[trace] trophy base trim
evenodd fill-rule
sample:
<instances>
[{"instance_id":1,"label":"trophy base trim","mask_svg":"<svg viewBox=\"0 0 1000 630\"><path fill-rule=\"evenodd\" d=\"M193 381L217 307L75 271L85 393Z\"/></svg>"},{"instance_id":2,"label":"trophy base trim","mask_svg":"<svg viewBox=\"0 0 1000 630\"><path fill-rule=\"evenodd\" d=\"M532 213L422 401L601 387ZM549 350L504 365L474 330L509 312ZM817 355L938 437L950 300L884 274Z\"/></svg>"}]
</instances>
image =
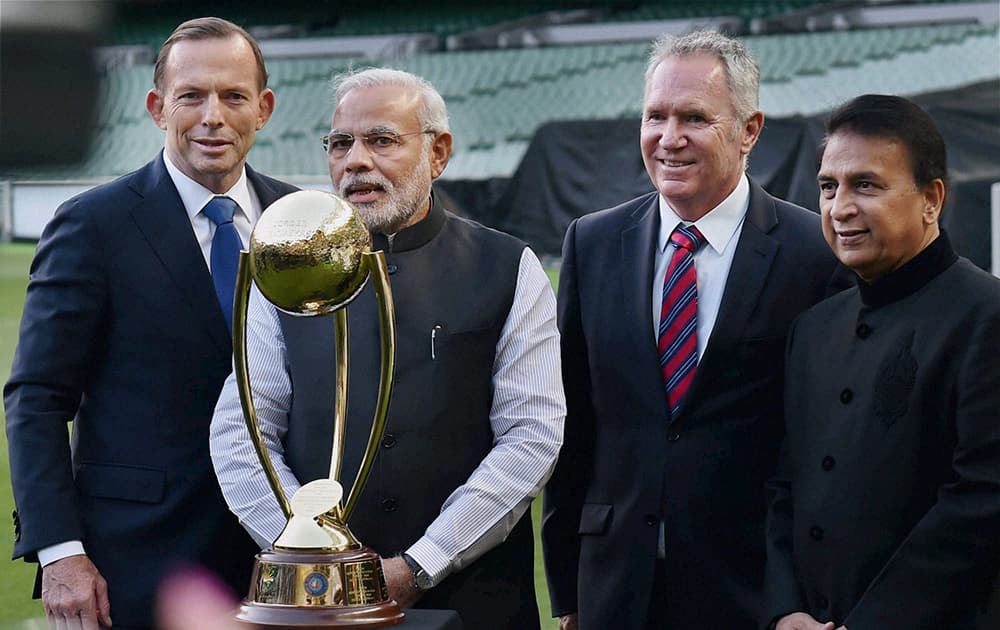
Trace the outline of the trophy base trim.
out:
<instances>
[{"instance_id":1,"label":"trophy base trim","mask_svg":"<svg viewBox=\"0 0 1000 630\"><path fill-rule=\"evenodd\" d=\"M257 555L248 594L235 617L242 627L262 629L289 628L331 629L336 628L382 628L402 623L404 616L397 603L389 597L379 555L368 547L357 551L319 553L303 551L264 550Z\"/></svg>"},{"instance_id":2,"label":"trophy base trim","mask_svg":"<svg viewBox=\"0 0 1000 630\"><path fill-rule=\"evenodd\" d=\"M404 615L395 602L391 601L387 603L361 607L339 608L299 608L283 606L272 606L256 604L242 604L235 618L241 627L257 630L271 630L278 628L338 629L347 628L380 628L392 626L403 623Z\"/></svg>"}]
</instances>

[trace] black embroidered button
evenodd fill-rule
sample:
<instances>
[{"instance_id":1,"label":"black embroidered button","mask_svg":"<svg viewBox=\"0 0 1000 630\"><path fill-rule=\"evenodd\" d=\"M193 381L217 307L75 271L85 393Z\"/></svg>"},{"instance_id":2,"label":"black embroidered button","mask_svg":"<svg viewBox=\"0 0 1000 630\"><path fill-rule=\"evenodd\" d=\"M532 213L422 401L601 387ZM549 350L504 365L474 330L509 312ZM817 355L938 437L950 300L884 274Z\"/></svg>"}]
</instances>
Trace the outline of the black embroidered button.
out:
<instances>
[{"instance_id":1,"label":"black embroidered button","mask_svg":"<svg viewBox=\"0 0 1000 630\"><path fill-rule=\"evenodd\" d=\"M388 512L392 512L397 509L398 505L396 500L391 498L383 500L381 504L383 511Z\"/></svg>"},{"instance_id":2,"label":"black embroidered button","mask_svg":"<svg viewBox=\"0 0 1000 630\"><path fill-rule=\"evenodd\" d=\"M864 339L868 337L872 333L872 328L868 325L864 323L859 323L856 328L856 334L859 338Z\"/></svg>"},{"instance_id":3,"label":"black embroidered button","mask_svg":"<svg viewBox=\"0 0 1000 630\"><path fill-rule=\"evenodd\" d=\"M397 441L393 434L390 433L383 436L382 444L383 448L387 449L391 449L396 445Z\"/></svg>"},{"instance_id":4,"label":"black embroidered button","mask_svg":"<svg viewBox=\"0 0 1000 630\"><path fill-rule=\"evenodd\" d=\"M823 470L828 471L832 470L836 464L835 459L831 456L828 455L823 458L821 463Z\"/></svg>"},{"instance_id":5,"label":"black embroidered button","mask_svg":"<svg viewBox=\"0 0 1000 630\"><path fill-rule=\"evenodd\" d=\"M655 515L651 514L647 514L643 517L644 523L648 526L655 526L658 524L659 520Z\"/></svg>"},{"instance_id":6,"label":"black embroidered button","mask_svg":"<svg viewBox=\"0 0 1000 630\"><path fill-rule=\"evenodd\" d=\"M672 442L676 442L679 438L680 437L679 433L672 433L668 434L668 441Z\"/></svg>"},{"instance_id":7,"label":"black embroidered button","mask_svg":"<svg viewBox=\"0 0 1000 630\"><path fill-rule=\"evenodd\" d=\"M387 270L389 275L392 275L396 273L399 267L395 264L388 264L387 266Z\"/></svg>"},{"instance_id":8,"label":"black embroidered button","mask_svg":"<svg viewBox=\"0 0 1000 630\"><path fill-rule=\"evenodd\" d=\"M851 402L853 398L853 393L851 389L845 388L840 394L840 400L843 404L847 404Z\"/></svg>"},{"instance_id":9,"label":"black embroidered button","mask_svg":"<svg viewBox=\"0 0 1000 630\"><path fill-rule=\"evenodd\" d=\"M821 541L824 536L824 530L820 527L814 524L809 531L809 535L813 540L817 541Z\"/></svg>"}]
</instances>

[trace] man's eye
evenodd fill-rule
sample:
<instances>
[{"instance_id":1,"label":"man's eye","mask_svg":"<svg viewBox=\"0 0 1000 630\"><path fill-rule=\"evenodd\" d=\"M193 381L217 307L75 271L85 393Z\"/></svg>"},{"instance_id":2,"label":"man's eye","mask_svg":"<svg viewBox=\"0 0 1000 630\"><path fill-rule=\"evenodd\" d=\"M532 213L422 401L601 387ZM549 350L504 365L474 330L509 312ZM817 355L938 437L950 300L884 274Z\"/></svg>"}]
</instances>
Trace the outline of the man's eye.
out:
<instances>
[{"instance_id":1,"label":"man's eye","mask_svg":"<svg viewBox=\"0 0 1000 630\"><path fill-rule=\"evenodd\" d=\"M386 134L370 135L368 139L369 144L375 147L384 148L391 146L395 143L395 137Z\"/></svg>"},{"instance_id":2,"label":"man's eye","mask_svg":"<svg viewBox=\"0 0 1000 630\"><path fill-rule=\"evenodd\" d=\"M353 138L338 138L336 139L331 139L330 144L330 148L338 150L349 150L353 143Z\"/></svg>"}]
</instances>

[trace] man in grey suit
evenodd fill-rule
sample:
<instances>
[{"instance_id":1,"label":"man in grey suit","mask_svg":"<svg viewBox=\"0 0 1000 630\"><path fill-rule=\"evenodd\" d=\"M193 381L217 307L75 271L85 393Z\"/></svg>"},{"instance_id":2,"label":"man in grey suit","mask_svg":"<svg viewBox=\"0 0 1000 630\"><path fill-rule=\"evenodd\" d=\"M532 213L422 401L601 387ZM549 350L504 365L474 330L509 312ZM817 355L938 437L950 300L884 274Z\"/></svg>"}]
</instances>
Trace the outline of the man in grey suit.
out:
<instances>
[{"instance_id":1,"label":"man in grey suit","mask_svg":"<svg viewBox=\"0 0 1000 630\"><path fill-rule=\"evenodd\" d=\"M647 69L640 146L655 192L574 221L565 238L558 302L563 368L568 410L563 451L546 491L543 541L553 611L566 629L753 628L760 612L764 561L764 483L775 466L781 434L782 353L789 324L797 314L844 284L837 262L824 245L818 215L770 196L743 173L764 121L757 107L759 67L740 41L710 31L657 41Z\"/></svg>"},{"instance_id":2,"label":"man in grey suit","mask_svg":"<svg viewBox=\"0 0 1000 630\"><path fill-rule=\"evenodd\" d=\"M267 123L275 103L259 48L244 30L219 18L202 18L181 24L161 48L146 106L153 120L166 133L163 153L137 171L62 203L43 233L32 265L18 347L4 397L15 503L15 556L41 563L40 591L50 626L93 628L114 624L116 628L150 628L155 591L161 578L177 565L198 563L220 574L233 589L246 589L255 546L228 510L217 485L209 457L208 431L214 405L231 365L231 338L227 322L232 306L232 285L228 280L238 249L261 210L293 187L255 173L244 163L257 131ZM230 221L212 214L220 206L232 213ZM68 422L73 421L72 447L67 439Z\"/></svg>"}]
</instances>

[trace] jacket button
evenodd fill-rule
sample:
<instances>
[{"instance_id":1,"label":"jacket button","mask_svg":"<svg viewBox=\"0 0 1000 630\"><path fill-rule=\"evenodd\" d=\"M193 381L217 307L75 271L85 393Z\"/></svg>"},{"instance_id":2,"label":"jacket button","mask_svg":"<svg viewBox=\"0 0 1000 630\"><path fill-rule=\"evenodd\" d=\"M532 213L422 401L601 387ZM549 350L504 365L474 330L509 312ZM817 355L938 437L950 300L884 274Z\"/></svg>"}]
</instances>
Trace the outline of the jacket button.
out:
<instances>
[{"instance_id":1,"label":"jacket button","mask_svg":"<svg viewBox=\"0 0 1000 630\"><path fill-rule=\"evenodd\" d=\"M655 526L658 524L659 520L655 515L651 514L647 514L643 517L646 525L649 526Z\"/></svg>"},{"instance_id":2,"label":"jacket button","mask_svg":"<svg viewBox=\"0 0 1000 630\"><path fill-rule=\"evenodd\" d=\"M823 470L828 471L832 470L836 464L835 459L831 456L828 455L823 458L821 463Z\"/></svg>"},{"instance_id":3,"label":"jacket button","mask_svg":"<svg viewBox=\"0 0 1000 630\"><path fill-rule=\"evenodd\" d=\"M390 433L383 436L382 444L383 448L387 449L391 449L395 446L397 442L393 434Z\"/></svg>"},{"instance_id":4,"label":"jacket button","mask_svg":"<svg viewBox=\"0 0 1000 630\"><path fill-rule=\"evenodd\" d=\"M840 401L844 404L850 403L853 398L853 393L851 389L845 388L840 394Z\"/></svg>"},{"instance_id":5,"label":"jacket button","mask_svg":"<svg viewBox=\"0 0 1000 630\"><path fill-rule=\"evenodd\" d=\"M869 325L864 323L859 323L856 328L856 334L860 339L865 339L872 333L872 329Z\"/></svg>"},{"instance_id":6,"label":"jacket button","mask_svg":"<svg viewBox=\"0 0 1000 630\"><path fill-rule=\"evenodd\" d=\"M382 501L381 505L384 512L392 512L396 510L398 506L396 500L390 498Z\"/></svg>"},{"instance_id":7,"label":"jacket button","mask_svg":"<svg viewBox=\"0 0 1000 630\"><path fill-rule=\"evenodd\" d=\"M809 535L813 540L817 541L821 541L824 536L824 530L820 527L814 524L809 531Z\"/></svg>"},{"instance_id":8,"label":"jacket button","mask_svg":"<svg viewBox=\"0 0 1000 630\"><path fill-rule=\"evenodd\" d=\"M389 275L393 275L394 274L398 271L398 266L395 264L387 264L387 270Z\"/></svg>"},{"instance_id":9,"label":"jacket button","mask_svg":"<svg viewBox=\"0 0 1000 630\"><path fill-rule=\"evenodd\" d=\"M679 433L672 433L668 434L668 441L673 442L674 442L678 441L680 436Z\"/></svg>"}]
</instances>

